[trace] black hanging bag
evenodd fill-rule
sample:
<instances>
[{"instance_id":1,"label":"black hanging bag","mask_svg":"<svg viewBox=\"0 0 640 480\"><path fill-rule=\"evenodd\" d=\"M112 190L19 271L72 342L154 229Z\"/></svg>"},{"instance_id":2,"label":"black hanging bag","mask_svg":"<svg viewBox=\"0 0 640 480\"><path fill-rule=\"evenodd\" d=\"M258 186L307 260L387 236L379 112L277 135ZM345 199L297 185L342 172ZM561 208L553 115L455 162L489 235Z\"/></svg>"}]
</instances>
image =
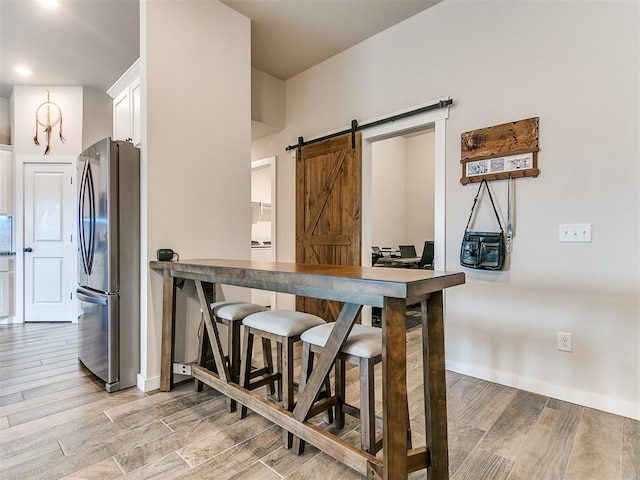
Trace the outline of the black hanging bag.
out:
<instances>
[{"instance_id":1,"label":"black hanging bag","mask_svg":"<svg viewBox=\"0 0 640 480\"><path fill-rule=\"evenodd\" d=\"M463 267L486 270L502 270L506 253L504 233L492 196L485 178L482 178L478 191L475 197L469 218L465 230L462 242L460 256L460 262ZM469 231L469 226L472 219L474 210L484 183L500 228L500 232L481 232Z\"/></svg>"}]
</instances>

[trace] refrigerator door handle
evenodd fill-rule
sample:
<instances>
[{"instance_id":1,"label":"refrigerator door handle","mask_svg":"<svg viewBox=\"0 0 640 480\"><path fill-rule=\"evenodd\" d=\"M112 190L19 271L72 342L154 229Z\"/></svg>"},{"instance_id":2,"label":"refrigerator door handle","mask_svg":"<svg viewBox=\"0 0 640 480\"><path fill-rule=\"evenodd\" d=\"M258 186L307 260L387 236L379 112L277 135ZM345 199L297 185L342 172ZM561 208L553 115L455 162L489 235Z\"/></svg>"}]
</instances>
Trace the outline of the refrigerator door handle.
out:
<instances>
[{"instance_id":1,"label":"refrigerator door handle","mask_svg":"<svg viewBox=\"0 0 640 480\"><path fill-rule=\"evenodd\" d=\"M93 260L95 248L95 223L96 219L95 202L95 194L92 171L89 160L87 163L87 181L89 200L90 223L89 236L89 241L87 255L87 266L88 274L91 275L93 264Z\"/></svg>"},{"instance_id":2,"label":"refrigerator door handle","mask_svg":"<svg viewBox=\"0 0 640 480\"><path fill-rule=\"evenodd\" d=\"M82 171L79 186L78 215L77 220L78 224L79 248L81 255L84 274L87 274L87 261L85 241L84 212L86 180L86 174L87 164L86 162Z\"/></svg>"},{"instance_id":3,"label":"refrigerator door handle","mask_svg":"<svg viewBox=\"0 0 640 480\"><path fill-rule=\"evenodd\" d=\"M79 188L80 190L78 210L78 218L79 238L80 248L84 270L86 275L91 275L95 248L94 244L95 238L95 196L92 172L89 159L87 159L83 170ZM85 206L88 201L88 214L89 226L88 237L85 228Z\"/></svg>"},{"instance_id":4,"label":"refrigerator door handle","mask_svg":"<svg viewBox=\"0 0 640 480\"><path fill-rule=\"evenodd\" d=\"M103 295L98 296L88 295L77 289L76 294L78 299L85 302L95 304L103 305L107 305L107 297Z\"/></svg>"},{"instance_id":5,"label":"refrigerator door handle","mask_svg":"<svg viewBox=\"0 0 640 480\"><path fill-rule=\"evenodd\" d=\"M80 197L78 203L78 232L80 248L80 252L82 257L82 265L85 275L89 274L88 258L87 251L87 236L84 213L84 208L87 197L87 171L89 164L88 158L82 170L82 177L80 180Z\"/></svg>"}]
</instances>

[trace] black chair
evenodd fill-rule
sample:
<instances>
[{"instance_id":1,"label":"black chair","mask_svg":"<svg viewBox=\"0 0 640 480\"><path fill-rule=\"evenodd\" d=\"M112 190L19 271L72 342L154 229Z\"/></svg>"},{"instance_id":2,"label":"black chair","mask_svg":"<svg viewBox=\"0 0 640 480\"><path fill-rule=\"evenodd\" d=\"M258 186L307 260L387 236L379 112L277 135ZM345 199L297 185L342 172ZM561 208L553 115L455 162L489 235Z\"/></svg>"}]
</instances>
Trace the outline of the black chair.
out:
<instances>
[{"instance_id":1,"label":"black chair","mask_svg":"<svg viewBox=\"0 0 640 480\"><path fill-rule=\"evenodd\" d=\"M379 259L383 258L383 255L379 247L375 246L372 246L372 261L371 265L374 266Z\"/></svg>"},{"instance_id":2,"label":"black chair","mask_svg":"<svg viewBox=\"0 0 640 480\"><path fill-rule=\"evenodd\" d=\"M399 245L400 253L400 257L403 258L416 258L417 256L416 250L414 245Z\"/></svg>"},{"instance_id":3,"label":"black chair","mask_svg":"<svg viewBox=\"0 0 640 480\"><path fill-rule=\"evenodd\" d=\"M433 270L434 250L434 241L425 241L424 245L421 259L419 264L419 268L424 269L429 269Z\"/></svg>"}]
</instances>

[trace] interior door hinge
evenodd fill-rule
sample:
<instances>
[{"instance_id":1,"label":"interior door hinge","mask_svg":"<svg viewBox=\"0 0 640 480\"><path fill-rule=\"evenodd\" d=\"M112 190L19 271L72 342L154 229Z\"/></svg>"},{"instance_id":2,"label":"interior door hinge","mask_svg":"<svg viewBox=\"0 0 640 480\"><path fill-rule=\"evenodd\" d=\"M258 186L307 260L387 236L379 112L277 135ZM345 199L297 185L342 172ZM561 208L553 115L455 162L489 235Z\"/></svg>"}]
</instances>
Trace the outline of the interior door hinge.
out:
<instances>
[{"instance_id":1,"label":"interior door hinge","mask_svg":"<svg viewBox=\"0 0 640 480\"><path fill-rule=\"evenodd\" d=\"M73 292L70 292L70 300L73 300Z\"/></svg>"},{"instance_id":2,"label":"interior door hinge","mask_svg":"<svg viewBox=\"0 0 640 480\"><path fill-rule=\"evenodd\" d=\"M70 184L73 185L73 177L70 177Z\"/></svg>"}]
</instances>

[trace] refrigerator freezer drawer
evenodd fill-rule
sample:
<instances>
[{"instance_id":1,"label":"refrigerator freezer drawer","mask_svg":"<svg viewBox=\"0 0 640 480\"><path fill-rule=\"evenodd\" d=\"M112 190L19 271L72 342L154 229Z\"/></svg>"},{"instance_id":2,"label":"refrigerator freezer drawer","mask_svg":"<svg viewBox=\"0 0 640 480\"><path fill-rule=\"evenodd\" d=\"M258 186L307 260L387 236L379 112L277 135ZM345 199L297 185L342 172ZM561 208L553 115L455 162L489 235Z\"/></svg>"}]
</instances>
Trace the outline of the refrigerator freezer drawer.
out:
<instances>
[{"instance_id":1,"label":"refrigerator freezer drawer","mask_svg":"<svg viewBox=\"0 0 640 480\"><path fill-rule=\"evenodd\" d=\"M119 337L118 326L119 296L99 293L80 288L77 291L77 296L80 306L79 329L79 343L78 347L79 359L90 371L105 382L107 391L119 390Z\"/></svg>"}]
</instances>

